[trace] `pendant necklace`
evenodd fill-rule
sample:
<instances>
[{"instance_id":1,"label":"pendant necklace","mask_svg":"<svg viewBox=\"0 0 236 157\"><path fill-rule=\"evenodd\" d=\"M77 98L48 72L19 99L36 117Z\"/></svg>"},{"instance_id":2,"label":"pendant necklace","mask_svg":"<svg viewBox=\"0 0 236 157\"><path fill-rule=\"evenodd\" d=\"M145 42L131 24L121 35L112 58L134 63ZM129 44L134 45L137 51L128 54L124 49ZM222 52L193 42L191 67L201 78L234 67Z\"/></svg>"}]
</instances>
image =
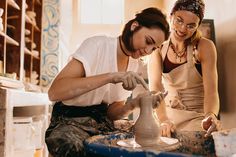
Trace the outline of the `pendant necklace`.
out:
<instances>
[{"instance_id":1,"label":"pendant necklace","mask_svg":"<svg viewBox=\"0 0 236 157\"><path fill-rule=\"evenodd\" d=\"M179 60L179 62L181 62L181 58L185 57L186 55L186 45L182 50L178 51L177 51L174 45L171 41L170 39L170 46L176 56L176 60L180 59Z\"/></svg>"},{"instance_id":2,"label":"pendant necklace","mask_svg":"<svg viewBox=\"0 0 236 157\"><path fill-rule=\"evenodd\" d=\"M122 46L121 39L121 37L119 37L119 43L121 50L125 55L129 57L129 56L125 51Z\"/></svg>"}]
</instances>

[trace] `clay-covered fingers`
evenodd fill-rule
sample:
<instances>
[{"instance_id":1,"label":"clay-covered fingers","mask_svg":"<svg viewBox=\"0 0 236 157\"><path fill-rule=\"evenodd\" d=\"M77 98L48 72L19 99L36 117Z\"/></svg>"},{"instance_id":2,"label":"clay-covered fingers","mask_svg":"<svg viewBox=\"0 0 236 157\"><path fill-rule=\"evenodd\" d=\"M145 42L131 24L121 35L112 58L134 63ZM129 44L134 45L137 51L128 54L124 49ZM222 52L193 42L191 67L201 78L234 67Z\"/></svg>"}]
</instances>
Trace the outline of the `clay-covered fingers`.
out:
<instances>
[{"instance_id":1,"label":"clay-covered fingers","mask_svg":"<svg viewBox=\"0 0 236 157\"><path fill-rule=\"evenodd\" d=\"M214 114L210 114L210 115L206 117L203 119L201 124L203 129L207 131L206 132L205 137L206 137L210 136L212 132L217 131L222 129L221 127L221 123L216 117Z\"/></svg>"},{"instance_id":2,"label":"clay-covered fingers","mask_svg":"<svg viewBox=\"0 0 236 157\"><path fill-rule=\"evenodd\" d=\"M126 78L125 76L123 80L122 78L122 83L123 81L122 85L124 89L128 90L132 90L137 86L137 82L134 77L130 76L132 75L127 75Z\"/></svg>"},{"instance_id":3,"label":"clay-covered fingers","mask_svg":"<svg viewBox=\"0 0 236 157\"><path fill-rule=\"evenodd\" d=\"M209 124L205 124L205 128L207 125L208 127L203 129L207 130L206 131L205 137L206 137L210 136L212 132L217 131L222 129L221 126L221 122L215 118L209 117L207 117L207 120L205 122Z\"/></svg>"},{"instance_id":4,"label":"clay-covered fingers","mask_svg":"<svg viewBox=\"0 0 236 157\"><path fill-rule=\"evenodd\" d=\"M153 100L152 105L153 103L153 108L157 108L159 105L162 99L160 99L160 95L155 93L154 95L153 93Z\"/></svg>"},{"instance_id":5,"label":"clay-covered fingers","mask_svg":"<svg viewBox=\"0 0 236 157\"><path fill-rule=\"evenodd\" d=\"M148 84L147 84L143 78L143 77L138 74L136 76L137 83L142 85L143 86L145 90L149 90Z\"/></svg>"},{"instance_id":6,"label":"clay-covered fingers","mask_svg":"<svg viewBox=\"0 0 236 157\"><path fill-rule=\"evenodd\" d=\"M138 74L134 72L129 71L129 72L124 73L124 74L120 79L116 79L121 81L119 82L122 82L122 85L124 89L128 90L132 90L138 85L136 84L140 84L147 90L148 90L148 86L147 84L142 77Z\"/></svg>"},{"instance_id":7,"label":"clay-covered fingers","mask_svg":"<svg viewBox=\"0 0 236 157\"><path fill-rule=\"evenodd\" d=\"M208 129L211 125L211 123L212 117L208 116L209 117L204 118L201 123L202 127L204 130L208 130Z\"/></svg>"},{"instance_id":8,"label":"clay-covered fingers","mask_svg":"<svg viewBox=\"0 0 236 157\"><path fill-rule=\"evenodd\" d=\"M121 79L122 85L124 89L128 90L132 90L137 86L137 82L135 78L134 73L130 72L126 72L126 74L125 72Z\"/></svg>"},{"instance_id":9,"label":"clay-covered fingers","mask_svg":"<svg viewBox=\"0 0 236 157\"><path fill-rule=\"evenodd\" d=\"M165 91L163 92L159 92L158 94L160 102L162 100L167 96L168 92L169 91Z\"/></svg>"},{"instance_id":10,"label":"clay-covered fingers","mask_svg":"<svg viewBox=\"0 0 236 157\"><path fill-rule=\"evenodd\" d=\"M216 124L214 123L212 123L208 129L205 135L205 137L206 137L210 136L213 131L217 131Z\"/></svg>"},{"instance_id":11,"label":"clay-covered fingers","mask_svg":"<svg viewBox=\"0 0 236 157\"><path fill-rule=\"evenodd\" d=\"M160 128L161 132L161 136L166 137L171 137L171 131L170 127L166 126L167 125L162 125Z\"/></svg>"},{"instance_id":12,"label":"clay-covered fingers","mask_svg":"<svg viewBox=\"0 0 236 157\"><path fill-rule=\"evenodd\" d=\"M167 96L168 92L166 91L164 92L158 92L154 94L157 96L157 100L160 101L161 101Z\"/></svg>"},{"instance_id":13,"label":"clay-covered fingers","mask_svg":"<svg viewBox=\"0 0 236 157\"><path fill-rule=\"evenodd\" d=\"M148 91L146 91L141 93L139 94L138 94L137 98L139 99L143 97L152 96L152 92Z\"/></svg>"},{"instance_id":14,"label":"clay-covered fingers","mask_svg":"<svg viewBox=\"0 0 236 157\"><path fill-rule=\"evenodd\" d=\"M167 137L171 137L171 133L175 131L175 126L172 122L168 120L169 121L162 122L160 126L161 136Z\"/></svg>"},{"instance_id":15,"label":"clay-covered fingers","mask_svg":"<svg viewBox=\"0 0 236 157\"><path fill-rule=\"evenodd\" d=\"M153 100L153 108L159 107L158 106L161 102L166 96L168 92L156 92L152 94L155 96Z\"/></svg>"}]
</instances>

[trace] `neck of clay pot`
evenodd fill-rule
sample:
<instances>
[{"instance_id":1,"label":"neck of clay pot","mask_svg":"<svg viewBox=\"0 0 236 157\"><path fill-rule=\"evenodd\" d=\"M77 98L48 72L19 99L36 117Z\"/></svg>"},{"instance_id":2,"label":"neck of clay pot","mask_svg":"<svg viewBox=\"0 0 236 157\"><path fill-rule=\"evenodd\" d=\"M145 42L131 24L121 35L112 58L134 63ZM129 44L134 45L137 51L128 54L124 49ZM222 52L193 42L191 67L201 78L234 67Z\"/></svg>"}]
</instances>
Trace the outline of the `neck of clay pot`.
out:
<instances>
[{"instance_id":1,"label":"neck of clay pot","mask_svg":"<svg viewBox=\"0 0 236 157\"><path fill-rule=\"evenodd\" d=\"M153 112L152 103L149 101L144 102L146 103L141 103L140 108L140 116L148 116L146 115L150 116L153 116Z\"/></svg>"}]
</instances>

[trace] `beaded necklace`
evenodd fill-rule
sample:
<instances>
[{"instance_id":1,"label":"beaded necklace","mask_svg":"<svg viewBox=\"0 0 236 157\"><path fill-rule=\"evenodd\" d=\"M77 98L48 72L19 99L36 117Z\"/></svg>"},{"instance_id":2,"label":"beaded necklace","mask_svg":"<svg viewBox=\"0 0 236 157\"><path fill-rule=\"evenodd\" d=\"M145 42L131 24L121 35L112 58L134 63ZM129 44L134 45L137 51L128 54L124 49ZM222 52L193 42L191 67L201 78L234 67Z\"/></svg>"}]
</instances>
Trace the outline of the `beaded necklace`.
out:
<instances>
[{"instance_id":1,"label":"beaded necklace","mask_svg":"<svg viewBox=\"0 0 236 157\"><path fill-rule=\"evenodd\" d=\"M186 55L186 51L187 53L186 49L187 49L185 45L184 48L182 50L178 51L176 49L174 45L171 41L170 39L170 46L176 56L176 62L179 58L179 62L181 62L181 58L185 57Z\"/></svg>"}]
</instances>

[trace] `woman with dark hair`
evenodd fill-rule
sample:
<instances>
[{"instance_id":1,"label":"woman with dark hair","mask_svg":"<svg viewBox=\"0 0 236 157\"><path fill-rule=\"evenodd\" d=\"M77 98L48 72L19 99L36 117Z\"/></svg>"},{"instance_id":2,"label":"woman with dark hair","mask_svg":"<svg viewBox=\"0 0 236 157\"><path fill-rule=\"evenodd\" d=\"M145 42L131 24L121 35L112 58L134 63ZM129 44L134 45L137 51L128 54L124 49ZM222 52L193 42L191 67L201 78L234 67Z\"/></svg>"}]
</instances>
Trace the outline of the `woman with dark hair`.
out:
<instances>
[{"instance_id":1,"label":"woman with dark hair","mask_svg":"<svg viewBox=\"0 0 236 157\"><path fill-rule=\"evenodd\" d=\"M204 14L205 3L201 0L177 0L174 5L173 9L171 10L170 21L171 30L170 37L158 50L151 54L148 66L149 81L151 90L157 91L168 90L168 95L156 111L161 123L162 136L171 136L171 132L175 130L186 131L206 131L206 136L210 135L210 133L219 129L220 129L220 124L217 118L219 113L219 103L218 88L217 84L218 80L216 64L217 57L215 45L212 41L202 37L198 30L198 28L202 21Z\"/></svg>"},{"instance_id":2,"label":"woman with dark hair","mask_svg":"<svg viewBox=\"0 0 236 157\"><path fill-rule=\"evenodd\" d=\"M51 101L56 101L54 106L50 125L46 132L46 142L50 154L56 157L75 157L84 155L83 141L89 137L99 134L106 134L118 130L113 126L113 121L123 118L133 111L134 107L138 107L140 98L151 94L153 101L154 106L163 99L163 94L154 94L150 92L143 78L137 73L139 58L150 54L168 38L169 32L169 26L165 15L159 9L153 8L148 8L137 14L136 17L125 25L122 35L116 38L104 36L97 36L86 39L73 55L72 59L57 76L50 87L48 94ZM137 84L141 84L147 91L133 99L126 101Z\"/></svg>"}]
</instances>

